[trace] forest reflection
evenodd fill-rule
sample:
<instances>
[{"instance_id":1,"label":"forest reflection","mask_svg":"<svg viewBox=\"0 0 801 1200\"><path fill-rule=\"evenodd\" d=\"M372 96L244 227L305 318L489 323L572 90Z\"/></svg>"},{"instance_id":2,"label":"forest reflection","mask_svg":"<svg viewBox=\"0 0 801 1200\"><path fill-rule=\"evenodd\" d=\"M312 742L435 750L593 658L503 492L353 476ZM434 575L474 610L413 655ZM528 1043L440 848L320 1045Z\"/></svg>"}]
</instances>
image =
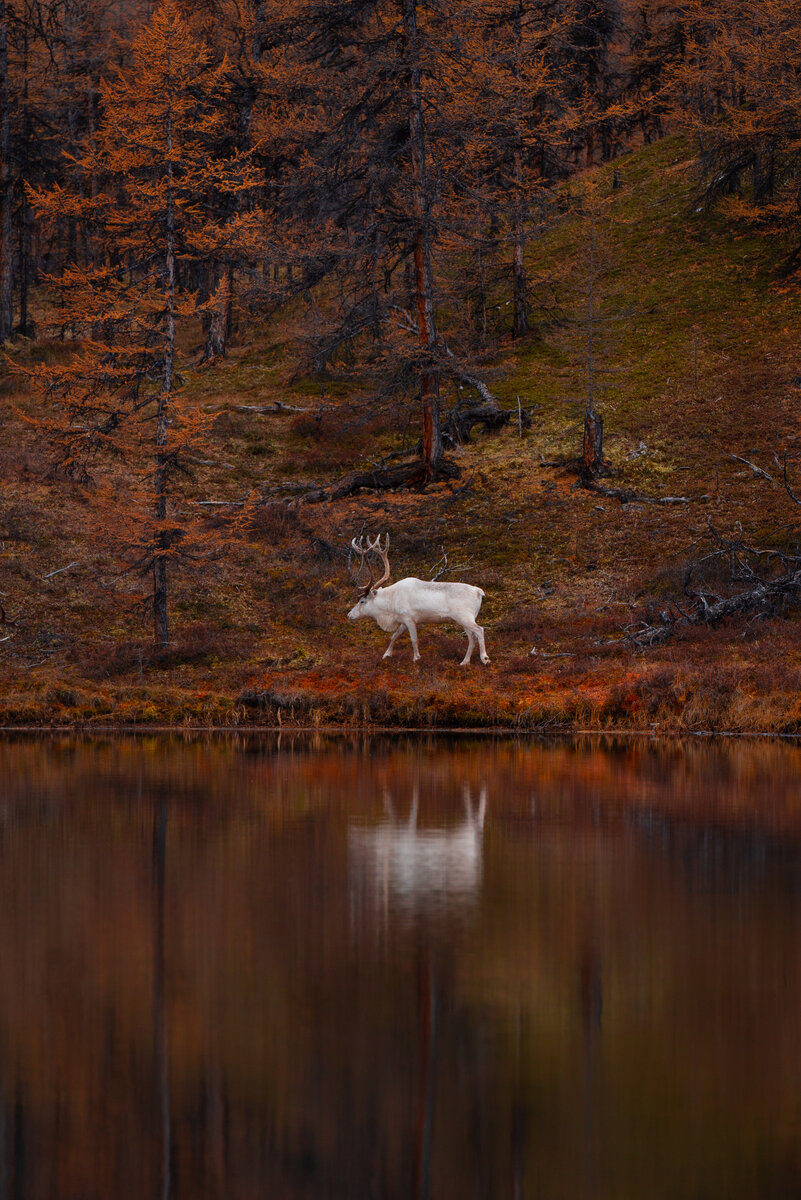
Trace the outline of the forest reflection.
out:
<instances>
[{"instance_id":1,"label":"forest reflection","mask_svg":"<svg viewBox=\"0 0 801 1200\"><path fill-rule=\"evenodd\" d=\"M221 739L18 739L0 741L0 1197L461 1197L465 1196L738 1197L788 1194L801 1184L801 757L795 746L768 743L554 744L433 739Z\"/></svg>"}]
</instances>

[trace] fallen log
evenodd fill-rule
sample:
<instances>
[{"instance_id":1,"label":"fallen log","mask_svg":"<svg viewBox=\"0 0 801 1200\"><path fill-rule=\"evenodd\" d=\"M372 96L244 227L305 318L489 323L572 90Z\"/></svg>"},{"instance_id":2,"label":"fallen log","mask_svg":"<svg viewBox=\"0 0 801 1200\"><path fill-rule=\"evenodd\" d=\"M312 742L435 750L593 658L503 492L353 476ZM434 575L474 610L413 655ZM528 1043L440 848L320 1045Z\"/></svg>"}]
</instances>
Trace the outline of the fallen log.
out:
<instances>
[{"instance_id":1,"label":"fallen log","mask_svg":"<svg viewBox=\"0 0 801 1200\"><path fill-rule=\"evenodd\" d=\"M442 366L451 377L476 391L481 403L458 402L443 422L443 435L456 445L469 441L472 429L479 425L487 432L496 432L515 419L522 427L530 428L531 419L527 411L518 404L514 409L504 410L485 382L481 378L462 366L448 346L442 343L447 362Z\"/></svg>"},{"instance_id":2,"label":"fallen log","mask_svg":"<svg viewBox=\"0 0 801 1200\"><path fill-rule=\"evenodd\" d=\"M685 496L652 497L633 489L606 487L600 484L594 479L580 480L580 486L595 493L606 497L620 500L621 504L636 503L668 504L691 503L693 498ZM707 496L703 496L698 499L707 499Z\"/></svg>"},{"instance_id":3,"label":"fallen log","mask_svg":"<svg viewBox=\"0 0 801 1200\"><path fill-rule=\"evenodd\" d=\"M680 628L702 625L713 625L727 619L755 619L781 615L801 604L801 556L772 549L763 549L747 545L740 539L725 538L710 525L710 532L714 540L714 550L689 565L685 578L685 603L680 606L676 601L670 601L658 615L658 621L645 619L626 628L626 635L640 649L662 643ZM729 595L723 596L707 587L691 586L693 574L721 561L730 563L732 582L741 586Z\"/></svg>"},{"instance_id":4,"label":"fallen log","mask_svg":"<svg viewBox=\"0 0 801 1200\"><path fill-rule=\"evenodd\" d=\"M378 467L352 473L329 489L316 489L301 498L308 503L341 500L362 491L387 491L401 488L424 487L429 483L460 478L461 473L457 465L447 458L442 458L432 474L423 460L418 459L388 467Z\"/></svg>"},{"instance_id":5,"label":"fallen log","mask_svg":"<svg viewBox=\"0 0 801 1200\"><path fill-rule=\"evenodd\" d=\"M496 432L513 422L519 422L521 427L530 428L531 420L526 410L503 410L493 403L472 404L459 402L443 421L442 429L443 437L447 439L454 445L459 445L470 441L471 433L476 426L482 426L485 432Z\"/></svg>"},{"instance_id":6,"label":"fallen log","mask_svg":"<svg viewBox=\"0 0 801 1200\"><path fill-rule=\"evenodd\" d=\"M312 412L323 411L318 408L313 409L294 405L289 405L276 400L272 405L250 405L240 404L229 406L229 410L256 415L306 414Z\"/></svg>"}]
</instances>

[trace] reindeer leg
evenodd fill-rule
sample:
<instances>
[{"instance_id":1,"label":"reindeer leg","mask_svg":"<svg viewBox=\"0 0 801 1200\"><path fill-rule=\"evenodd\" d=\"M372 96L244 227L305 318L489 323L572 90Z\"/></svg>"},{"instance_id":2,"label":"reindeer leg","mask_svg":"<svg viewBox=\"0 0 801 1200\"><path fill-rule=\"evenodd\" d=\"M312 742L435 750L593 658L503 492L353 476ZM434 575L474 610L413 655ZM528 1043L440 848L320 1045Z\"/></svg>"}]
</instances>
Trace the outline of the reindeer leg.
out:
<instances>
[{"instance_id":1,"label":"reindeer leg","mask_svg":"<svg viewBox=\"0 0 801 1200\"><path fill-rule=\"evenodd\" d=\"M461 661L460 665L467 665L470 663L472 654L475 647L476 641L475 637L472 631L466 628L464 630L468 639L468 646L464 657Z\"/></svg>"},{"instance_id":2,"label":"reindeer leg","mask_svg":"<svg viewBox=\"0 0 801 1200\"><path fill-rule=\"evenodd\" d=\"M389 644L383 656L384 659L391 657L395 643L398 638L405 627L401 623L393 634Z\"/></svg>"},{"instance_id":3,"label":"reindeer leg","mask_svg":"<svg viewBox=\"0 0 801 1200\"><path fill-rule=\"evenodd\" d=\"M467 632L469 637L472 636L477 640L479 648L481 663L488 664L490 660L487 654L485 644L484 631L482 627L475 623L469 629L465 626L465 632ZM472 649L472 644L464 661L469 662Z\"/></svg>"},{"instance_id":4,"label":"reindeer leg","mask_svg":"<svg viewBox=\"0 0 801 1200\"><path fill-rule=\"evenodd\" d=\"M413 661L417 662L420 657L419 652L416 626L413 620L409 619L404 620L404 625L408 630L412 644L413 650Z\"/></svg>"},{"instance_id":5,"label":"reindeer leg","mask_svg":"<svg viewBox=\"0 0 801 1200\"><path fill-rule=\"evenodd\" d=\"M490 660L486 650L484 632L483 627L476 625L476 635L478 640L480 653L480 659L483 664L489 664Z\"/></svg>"}]
</instances>

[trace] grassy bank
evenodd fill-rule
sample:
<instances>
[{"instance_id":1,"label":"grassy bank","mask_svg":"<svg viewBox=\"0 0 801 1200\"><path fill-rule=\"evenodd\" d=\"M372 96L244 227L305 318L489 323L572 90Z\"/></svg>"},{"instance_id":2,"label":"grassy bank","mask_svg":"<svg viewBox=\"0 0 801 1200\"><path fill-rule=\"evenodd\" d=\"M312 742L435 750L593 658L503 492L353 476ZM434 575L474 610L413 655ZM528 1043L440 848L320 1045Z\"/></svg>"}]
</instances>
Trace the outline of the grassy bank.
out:
<instances>
[{"instance_id":1,"label":"grassy bank","mask_svg":"<svg viewBox=\"0 0 801 1200\"><path fill-rule=\"evenodd\" d=\"M174 576L174 641L168 653L153 651L138 607L140 583L120 578L91 522L92 495L53 474L26 421L39 402L10 374L2 382L4 437L0 446L0 599L15 625L0 627L0 724L348 725L756 731L801 732L801 627L796 617L693 629L650 651L637 650L625 632L681 594L684 567L715 527L766 544L793 544L797 515L772 458L798 452L801 352L798 341L801 287L779 276L782 248L768 231L736 226L696 204L694 169L684 142L668 139L615 163L623 186L612 190L612 167L597 171L608 205L599 229L599 383L613 487L633 489L648 499L632 503L586 491L561 461L578 452L586 379L584 310L587 275L587 229L578 217L566 217L531 248L530 274L544 306L537 333L517 344L504 337L482 367L503 403L533 405L532 429L477 437L457 453L461 478L420 493L365 494L337 503L288 502L289 486L319 487L400 444L393 412L357 420L358 380L326 380L324 411L318 412L320 381L294 378L287 326L248 331L226 361L187 378L187 393L215 417L207 457L197 463L192 488L195 501L235 501L255 491L263 502L242 541L199 573ZM413 667L408 639L382 664L387 637L372 623L345 620L354 595L343 550L360 530L392 532L392 578L429 575L446 550L450 577L481 585L487 594L481 614L492 664L459 668L464 639L445 626L421 630L421 662ZM28 361L63 352L57 344L32 343L21 352ZM260 415L242 406L270 406L277 401L313 411ZM225 521L234 509L209 505L210 520Z\"/></svg>"}]
</instances>

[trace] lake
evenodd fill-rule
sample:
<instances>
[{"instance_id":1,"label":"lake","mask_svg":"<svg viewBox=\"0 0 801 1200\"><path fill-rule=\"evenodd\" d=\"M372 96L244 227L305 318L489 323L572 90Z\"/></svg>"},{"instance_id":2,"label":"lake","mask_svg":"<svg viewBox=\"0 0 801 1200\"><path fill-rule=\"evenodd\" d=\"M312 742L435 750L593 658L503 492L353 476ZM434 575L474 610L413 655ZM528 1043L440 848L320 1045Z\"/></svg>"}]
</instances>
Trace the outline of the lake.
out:
<instances>
[{"instance_id":1,"label":"lake","mask_svg":"<svg viewBox=\"0 0 801 1200\"><path fill-rule=\"evenodd\" d=\"M18 737L0 742L0 1199L317 1198L715 1198L796 1196L801 1189L801 748L769 742L554 742L435 737Z\"/></svg>"}]
</instances>

